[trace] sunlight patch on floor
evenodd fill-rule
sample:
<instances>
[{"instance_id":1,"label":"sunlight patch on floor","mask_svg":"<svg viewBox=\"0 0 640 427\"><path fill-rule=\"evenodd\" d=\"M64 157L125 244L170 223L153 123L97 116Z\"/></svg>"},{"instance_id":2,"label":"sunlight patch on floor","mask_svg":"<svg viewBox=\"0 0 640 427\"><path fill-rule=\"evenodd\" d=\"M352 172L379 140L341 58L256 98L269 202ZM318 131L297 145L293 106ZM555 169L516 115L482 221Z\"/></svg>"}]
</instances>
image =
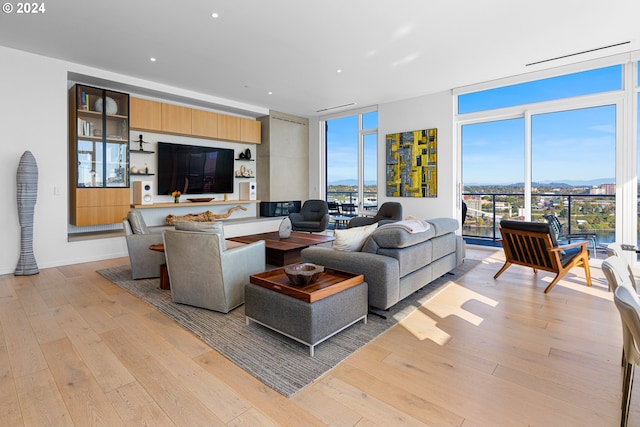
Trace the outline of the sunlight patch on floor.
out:
<instances>
[{"instance_id":1,"label":"sunlight patch on floor","mask_svg":"<svg viewBox=\"0 0 640 427\"><path fill-rule=\"evenodd\" d=\"M451 338L450 335L438 328L437 321L421 310L417 310L402 321L400 325L413 335L419 340L423 340L430 339L435 343L442 346L446 345Z\"/></svg>"},{"instance_id":2,"label":"sunlight patch on floor","mask_svg":"<svg viewBox=\"0 0 640 427\"><path fill-rule=\"evenodd\" d=\"M437 327L438 321L431 316L435 316L438 320L451 316L456 316L478 327L484 319L464 309L462 305L471 300L476 300L492 307L499 305L497 301L477 293L461 286L455 283L451 283L444 289L432 298L424 303L419 310L415 311L399 324L420 340L430 339L434 342L440 345L444 345L452 338L449 334Z\"/></svg>"}]
</instances>

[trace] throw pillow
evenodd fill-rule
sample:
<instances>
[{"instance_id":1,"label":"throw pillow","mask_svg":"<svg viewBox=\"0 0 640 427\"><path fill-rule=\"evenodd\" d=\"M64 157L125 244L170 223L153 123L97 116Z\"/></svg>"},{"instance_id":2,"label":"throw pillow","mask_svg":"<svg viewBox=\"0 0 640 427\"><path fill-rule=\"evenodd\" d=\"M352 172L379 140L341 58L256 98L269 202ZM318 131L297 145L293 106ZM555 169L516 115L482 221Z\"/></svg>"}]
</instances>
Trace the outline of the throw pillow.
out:
<instances>
[{"instance_id":1,"label":"throw pillow","mask_svg":"<svg viewBox=\"0 0 640 427\"><path fill-rule=\"evenodd\" d=\"M127 218L134 234L150 234L142 215L140 211L133 209L128 212Z\"/></svg>"},{"instance_id":2,"label":"throw pillow","mask_svg":"<svg viewBox=\"0 0 640 427\"><path fill-rule=\"evenodd\" d=\"M374 230L379 226L375 223L370 225L340 230L335 230L335 237L336 239L334 243L333 248L337 250L348 251L360 251L365 241Z\"/></svg>"},{"instance_id":3,"label":"throw pillow","mask_svg":"<svg viewBox=\"0 0 640 427\"><path fill-rule=\"evenodd\" d=\"M226 242L225 242L223 226L222 222L217 221L211 222L178 221L174 221L175 230L188 231L201 232L218 234L221 242L222 250L226 250Z\"/></svg>"}]
</instances>

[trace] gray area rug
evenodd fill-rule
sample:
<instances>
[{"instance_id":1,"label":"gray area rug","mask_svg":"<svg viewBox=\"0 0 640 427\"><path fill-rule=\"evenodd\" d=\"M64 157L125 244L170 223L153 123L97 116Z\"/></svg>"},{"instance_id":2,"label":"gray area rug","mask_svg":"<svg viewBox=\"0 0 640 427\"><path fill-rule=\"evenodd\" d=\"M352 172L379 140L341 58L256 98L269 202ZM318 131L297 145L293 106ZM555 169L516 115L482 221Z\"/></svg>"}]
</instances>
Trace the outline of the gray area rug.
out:
<instances>
[{"instance_id":1,"label":"gray area rug","mask_svg":"<svg viewBox=\"0 0 640 427\"><path fill-rule=\"evenodd\" d=\"M243 305L228 314L224 314L172 302L170 291L159 289L159 279L132 280L130 266L122 266L97 271L103 276L135 296L145 301L191 332L244 370L284 396L291 397L335 366L354 352L409 315L445 286L469 271L480 262L466 259L463 264L450 274L446 274L391 308L387 313L387 320L370 313L367 324L359 322L315 347L315 357L310 357L308 347L255 323L246 326Z\"/></svg>"}]
</instances>

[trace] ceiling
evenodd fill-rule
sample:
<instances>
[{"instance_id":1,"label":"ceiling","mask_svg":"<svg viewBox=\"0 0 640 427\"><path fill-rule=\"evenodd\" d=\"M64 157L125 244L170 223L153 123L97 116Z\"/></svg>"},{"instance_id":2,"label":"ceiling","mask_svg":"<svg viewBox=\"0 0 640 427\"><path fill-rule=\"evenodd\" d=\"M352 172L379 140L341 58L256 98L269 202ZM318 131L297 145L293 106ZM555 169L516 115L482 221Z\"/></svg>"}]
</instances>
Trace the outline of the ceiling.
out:
<instances>
[{"instance_id":1,"label":"ceiling","mask_svg":"<svg viewBox=\"0 0 640 427\"><path fill-rule=\"evenodd\" d=\"M46 12L37 14L0 13L0 45L48 56L157 83L255 106L309 117L408 98L579 61L640 49L640 1L634 0L439 0L326 0L322 1L280 0L108 0L62 0L45 2ZM527 64L621 43L621 45L534 65Z\"/></svg>"}]
</instances>

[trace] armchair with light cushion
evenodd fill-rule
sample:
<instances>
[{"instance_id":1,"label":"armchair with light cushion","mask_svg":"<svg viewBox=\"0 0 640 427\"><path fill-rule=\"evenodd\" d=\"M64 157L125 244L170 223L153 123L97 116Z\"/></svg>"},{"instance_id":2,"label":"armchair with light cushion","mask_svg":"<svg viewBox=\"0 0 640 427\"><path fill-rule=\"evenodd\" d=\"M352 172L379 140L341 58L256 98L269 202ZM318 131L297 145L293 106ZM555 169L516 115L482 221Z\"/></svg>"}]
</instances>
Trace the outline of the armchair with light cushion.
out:
<instances>
[{"instance_id":1,"label":"armchair with light cushion","mask_svg":"<svg viewBox=\"0 0 640 427\"><path fill-rule=\"evenodd\" d=\"M403 209L401 204L397 202L385 202L380 207L378 211L374 217L355 217L350 220L348 224L348 228L356 227L378 223L378 225L384 225L384 224L402 220L403 213Z\"/></svg>"},{"instance_id":2,"label":"armchair with light cushion","mask_svg":"<svg viewBox=\"0 0 640 427\"><path fill-rule=\"evenodd\" d=\"M328 212L328 206L326 201L317 199L313 199L305 201L299 213L290 213L289 218L291 222L293 231L317 232L321 232L325 230L329 224L330 216Z\"/></svg>"},{"instance_id":3,"label":"armchair with light cushion","mask_svg":"<svg viewBox=\"0 0 640 427\"><path fill-rule=\"evenodd\" d=\"M123 226L130 260L132 275L132 279L153 278L160 277L160 265L165 263L165 257L164 253L150 250L149 246L155 244L162 243L162 232L166 227L152 230L148 228L140 211L132 208L128 214L127 218L123 219Z\"/></svg>"},{"instance_id":4,"label":"armchair with light cushion","mask_svg":"<svg viewBox=\"0 0 640 427\"><path fill-rule=\"evenodd\" d=\"M171 297L174 302L226 313L244 303L244 288L249 282L250 275L265 271L265 241L260 241L228 249L226 247L223 234L215 231L211 232L181 230L176 222L176 230L167 230L163 232L166 261L171 288ZM207 227L207 223L191 223L196 225L191 227Z\"/></svg>"}]
</instances>

